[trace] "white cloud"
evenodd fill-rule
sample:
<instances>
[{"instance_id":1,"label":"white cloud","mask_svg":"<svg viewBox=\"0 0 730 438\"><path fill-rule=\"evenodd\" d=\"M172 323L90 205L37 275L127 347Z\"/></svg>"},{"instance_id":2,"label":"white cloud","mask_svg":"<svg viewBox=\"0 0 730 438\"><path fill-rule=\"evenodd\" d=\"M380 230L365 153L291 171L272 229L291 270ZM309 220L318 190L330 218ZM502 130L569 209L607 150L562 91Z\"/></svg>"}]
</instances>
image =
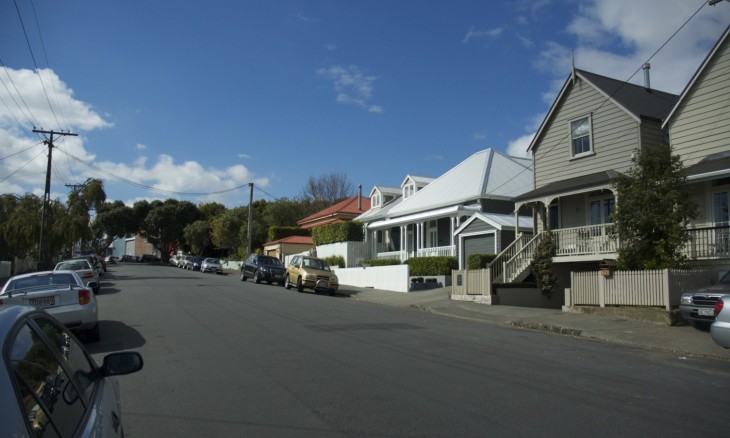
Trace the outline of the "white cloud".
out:
<instances>
[{"instance_id":1,"label":"white cloud","mask_svg":"<svg viewBox=\"0 0 730 438\"><path fill-rule=\"evenodd\" d=\"M147 146L144 144L139 143L134 146L135 151L136 150L139 151L143 151L147 149Z\"/></svg>"},{"instance_id":2,"label":"white cloud","mask_svg":"<svg viewBox=\"0 0 730 438\"><path fill-rule=\"evenodd\" d=\"M509 142L507 147L507 151L508 155L518 157L525 157L530 158L531 154L527 152L527 150L535 134L535 133L524 135L516 139Z\"/></svg>"},{"instance_id":3,"label":"white cloud","mask_svg":"<svg viewBox=\"0 0 730 438\"><path fill-rule=\"evenodd\" d=\"M469 43L472 39L494 39L500 37L504 29L502 26L497 28L490 29L484 30L477 30L473 28L470 29L465 36L462 41L463 44Z\"/></svg>"},{"instance_id":4,"label":"white cloud","mask_svg":"<svg viewBox=\"0 0 730 438\"><path fill-rule=\"evenodd\" d=\"M334 51L337 49L337 45L333 43L329 43L325 44L325 49L329 51Z\"/></svg>"},{"instance_id":5,"label":"white cloud","mask_svg":"<svg viewBox=\"0 0 730 438\"><path fill-rule=\"evenodd\" d=\"M472 140L477 141L483 141L487 139L487 136L485 132L479 132L472 134Z\"/></svg>"},{"instance_id":6,"label":"white cloud","mask_svg":"<svg viewBox=\"0 0 730 438\"><path fill-rule=\"evenodd\" d=\"M373 89L373 83L378 77L364 74L359 67L352 65L346 68L338 65L327 68L322 68L316 71L318 75L332 80L334 88L337 93L336 101L345 104L358 106L374 113L383 113L383 108L378 105L373 105L368 102L372 99Z\"/></svg>"},{"instance_id":7,"label":"white cloud","mask_svg":"<svg viewBox=\"0 0 730 438\"><path fill-rule=\"evenodd\" d=\"M251 156L247 154L243 153L240 153L236 156L240 159L247 159L251 158Z\"/></svg>"}]
</instances>

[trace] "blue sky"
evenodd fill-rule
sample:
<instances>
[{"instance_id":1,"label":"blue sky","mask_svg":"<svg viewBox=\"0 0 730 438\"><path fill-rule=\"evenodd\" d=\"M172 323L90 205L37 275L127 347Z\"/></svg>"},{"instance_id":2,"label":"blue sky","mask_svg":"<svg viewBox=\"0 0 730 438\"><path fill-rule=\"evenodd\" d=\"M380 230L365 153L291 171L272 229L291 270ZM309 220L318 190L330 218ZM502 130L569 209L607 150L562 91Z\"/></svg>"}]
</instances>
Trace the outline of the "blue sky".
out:
<instances>
[{"instance_id":1,"label":"blue sky","mask_svg":"<svg viewBox=\"0 0 730 438\"><path fill-rule=\"evenodd\" d=\"M343 171L356 188L360 183L366 195L374 185L399 186L407 174L437 177L475 152L489 147L521 156L570 71L572 49L577 68L620 79L644 83L640 66L686 22L690 20L651 61L651 87L678 94L730 22L730 2L707 6L700 0L644 0L382 1L155 1L1 0L0 13L0 193L43 194L46 164L45 147L32 127L75 132L80 136L59 138L53 158L52 197L65 200L68 187L90 177L104 179L108 199L127 202L173 197L197 203L215 201L232 207L248 203L248 182L255 183L254 199L297 198L309 177ZM241 189L208 196L174 194L223 192L244 185Z\"/></svg>"}]
</instances>

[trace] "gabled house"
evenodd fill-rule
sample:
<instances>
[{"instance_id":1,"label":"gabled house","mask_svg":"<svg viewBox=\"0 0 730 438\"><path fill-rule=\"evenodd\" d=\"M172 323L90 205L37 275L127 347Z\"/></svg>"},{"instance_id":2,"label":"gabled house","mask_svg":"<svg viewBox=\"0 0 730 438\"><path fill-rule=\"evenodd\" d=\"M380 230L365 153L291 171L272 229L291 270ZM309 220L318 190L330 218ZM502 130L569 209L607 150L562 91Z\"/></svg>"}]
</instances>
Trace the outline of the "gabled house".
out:
<instances>
[{"instance_id":1,"label":"gabled house","mask_svg":"<svg viewBox=\"0 0 730 438\"><path fill-rule=\"evenodd\" d=\"M595 270L602 259L615 259L617 254L617 242L609 237L612 225L610 216L615 209L617 197L612 186L617 175L630 169L632 156L639 149L666 144L667 140L661 125L677 101L679 96L624 82L575 68L567 79L527 150L532 154L534 174L534 189L515 198L516 211L529 205L535 213L534 236L523 236L516 242L518 246L494 262L494 267L510 260L504 271L498 270L496 281L516 281L525 276L535 249L539 233L548 229L554 232L557 255L552 259L555 264L565 263L564 268L575 270L581 263Z\"/></svg>"},{"instance_id":2,"label":"gabled house","mask_svg":"<svg viewBox=\"0 0 730 438\"><path fill-rule=\"evenodd\" d=\"M366 211L370 208L370 199L358 195L354 195L340 202L300 220L296 222L301 228L310 229L319 226L348 221L352 220Z\"/></svg>"},{"instance_id":3,"label":"gabled house","mask_svg":"<svg viewBox=\"0 0 730 438\"><path fill-rule=\"evenodd\" d=\"M465 233L460 238L469 242L470 251L497 253L514 238L515 227L527 232L533 227L530 218L524 218L516 225L512 198L532 188L532 174L529 160L507 156L493 149L487 149L474 154L438 178L431 180L408 175L401 185L401 196L385 204L379 203L355 219L364 223L366 228L366 241L373 257L405 260L411 257L438 256L454 256L464 261L469 254L461 250L468 245L459 245L458 229ZM387 193L393 194L394 191L375 187L370 196ZM474 228L461 228L476 213L480 213L470 223ZM504 224L505 235L499 234Z\"/></svg>"},{"instance_id":4,"label":"gabled house","mask_svg":"<svg viewBox=\"0 0 730 438\"><path fill-rule=\"evenodd\" d=\"M688 251L691 258L706 261L714 260L718 263L727 264L730 246L730 112L728 108L730 97L730 25L700 66L681 94L679 100L662 126L668 130L673 153L682 157L687 173L687 179L695 201L699 207L699 217L692 222L690 231L692 238Z\"/></svg>"},{"instance_id":5,"label":"gabled house","mask_svg":"<svg viewBox=\"0 0 730 438\"><path fill-rule=\"evenodd\" d=\"M314 250L315 247L311 236L290 236L270 242L264 243L263 254L275 257L282 261L285 261L287 256L298 254Z\"/></svg>"}]
</instances>

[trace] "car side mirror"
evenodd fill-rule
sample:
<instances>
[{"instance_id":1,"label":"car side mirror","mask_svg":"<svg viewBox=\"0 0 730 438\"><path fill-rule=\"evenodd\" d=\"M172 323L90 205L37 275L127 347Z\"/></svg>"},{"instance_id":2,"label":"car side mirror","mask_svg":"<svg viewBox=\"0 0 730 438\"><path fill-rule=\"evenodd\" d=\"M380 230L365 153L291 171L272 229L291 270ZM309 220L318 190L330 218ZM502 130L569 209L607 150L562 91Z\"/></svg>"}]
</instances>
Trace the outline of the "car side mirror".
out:
<instances>
[{"instance_id":1,"label":"car side mirror","mask_svg":"<svg viewBox=\"0 0 730 438\"><path fill-rule=\"evenodd\" d=\"M137 352L120 352L109 354L104 357L101 371L104 376L110 376L130 374L138 371L143 368L143 360L141 355Z\"/></svg>"}]
</instances>

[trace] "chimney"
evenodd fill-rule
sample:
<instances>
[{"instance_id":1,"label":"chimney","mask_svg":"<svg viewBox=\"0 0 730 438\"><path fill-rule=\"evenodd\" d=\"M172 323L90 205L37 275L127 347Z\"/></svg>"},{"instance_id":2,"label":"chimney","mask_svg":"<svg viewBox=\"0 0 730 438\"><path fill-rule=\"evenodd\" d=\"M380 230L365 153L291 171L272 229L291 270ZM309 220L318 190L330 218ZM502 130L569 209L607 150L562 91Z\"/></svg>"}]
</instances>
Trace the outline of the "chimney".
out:
<instances>
[{"instance_id":1,"label":"chimney","mask_svg":"<svg viewBox=\"0 0 730 438\"><path fill-rule=\"evenodd\" d=\"M362 184L358 185L358 210L361 211L362 211Z\"/></svg>"},{"instance_id":2,"label":"chimney","mask_svg":"<svg viewBox=\"0 0 730 438\"><path fill-rule=\"evenodd\" d=\"M650 68L650 63L646 62L642 67L644 71L644 85L647 90L651 90L650 81L650 73L649 71L651 67Z\"/></svg>"}]
</instances>

